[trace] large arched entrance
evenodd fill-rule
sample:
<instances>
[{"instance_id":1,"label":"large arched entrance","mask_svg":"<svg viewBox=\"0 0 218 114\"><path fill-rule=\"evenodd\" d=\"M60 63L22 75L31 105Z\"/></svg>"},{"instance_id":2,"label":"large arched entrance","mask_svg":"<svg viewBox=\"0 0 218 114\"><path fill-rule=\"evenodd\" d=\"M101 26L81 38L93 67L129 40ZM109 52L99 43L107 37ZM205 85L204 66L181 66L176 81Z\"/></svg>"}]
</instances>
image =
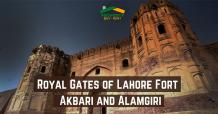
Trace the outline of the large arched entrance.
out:
<instances>
[{"instance_id":1,"label":"large arched entrance","mask_svg":"<svg viewBox=\"0 0 218 114\"><path fill-rule=\"evenodd\" d=\"M86 73L85 74L84 76L86 77L89 76L97 76L101 77L106 76L111 76L112 74L112 70L109 68L102 66L95 66ZM88 113L86 114L107 114L107 107L88 107ZM89 92L89 95L94 97L100 95L106 95L106 91L103 91L103 92L99 90L100 91L93 91Z\"/></svg>"},{"instance_id":2,"label":"large arched entrance","mask_svg":"<svg viewBox=\"0 0 218 114\"><path fill-rule=\"evenodd\" d=\"M88 107L88 114L107 114L107 108L105 107ZM106 92L91 92L88 94L94 97L98 96L99 95L106 95Z\"/></svg>"}]
</instances>

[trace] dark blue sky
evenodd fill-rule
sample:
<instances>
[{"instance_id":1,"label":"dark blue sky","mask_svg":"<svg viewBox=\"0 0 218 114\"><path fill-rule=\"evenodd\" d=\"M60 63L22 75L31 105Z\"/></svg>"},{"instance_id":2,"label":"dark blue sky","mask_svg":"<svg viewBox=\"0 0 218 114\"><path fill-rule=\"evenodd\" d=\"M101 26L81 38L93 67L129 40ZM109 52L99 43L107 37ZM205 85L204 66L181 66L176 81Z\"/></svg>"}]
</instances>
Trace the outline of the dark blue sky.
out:
<instances>
[{"instance_id":1,"label":"dark blue sky","mask_svg":"<svg viewBox=\"0 0 218 114\"><path fill-rule=\"evenodd\" d=\"M130 18L137 9L141 3L147 0L0 0L0 91L15 88L20 80L24 70L28 56L31 52L32 49L40 44L47 44L58 47L63 50L68 54L72 54L83 50L87 48L95 47L102 44L115 41L121 39L126 38L130 35L129 28L129 22ZM197 34L200 40L205 44L218 41L217 35L218 31L218 0L170 0L175 4L186 14L194 30ZM126 14L122 21L112 22L114 21L104 22L99 14L99 12L103 4L109 6L111 5L122 8L126 10Z\"/></svg>"}]
</instances>

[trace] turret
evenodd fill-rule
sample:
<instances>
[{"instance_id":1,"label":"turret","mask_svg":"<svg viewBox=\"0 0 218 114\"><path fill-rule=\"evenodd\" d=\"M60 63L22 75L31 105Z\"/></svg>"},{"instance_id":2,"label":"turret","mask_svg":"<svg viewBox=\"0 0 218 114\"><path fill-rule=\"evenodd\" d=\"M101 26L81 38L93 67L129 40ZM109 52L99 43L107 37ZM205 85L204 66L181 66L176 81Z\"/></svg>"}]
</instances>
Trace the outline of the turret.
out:
<instances>
[{"instance_id":1,"label":"turret","mask_svg":"<svg viewBox=\"0 0 218 114\"><path fill-rule=\"evenodd\" d=\"M208 80L201 77L201 73L202 69L198 66L199 62L199 58L195 55L198 51L197 50L200 46L199 42L196 36L192 30L190 25L187 19L183 13L176 7L172 3L167 0L148 0L147 3L141 5L139 9L132 18L130 24L131 36L133 48L134 58L134 63L136 66L136 73L139 75L168 76L166 75L175 76L182 76L182 93L186 93L190 91L202 89L207 89L209 85L208 84Z\"/></svg>"},{"instance_id":2,"label":"turret","mask_svg":"<svg viewBox=\"0 0 218 114\"><path fill-rule=\"evenodd\" d=\"M33 50L28 60L24 74L15 94L12 99L11 104L6 114L14 113L25 114L33 113L34 112L38 114L49 113L53 112L52 113L56 112L59 113L64 110L59 110L59 111L51 107L53 107L52 101L53 95L52 93L44 92L34 92L33 89L33 81L35 76L39 76L40 75L53 77L58 76L69 76L69 69L68 61L69 63L68 56L69 55L64 54L64 52L55 47L53 47L46 45L41 45L33 49Z\"/></svg>"}]
</instances>

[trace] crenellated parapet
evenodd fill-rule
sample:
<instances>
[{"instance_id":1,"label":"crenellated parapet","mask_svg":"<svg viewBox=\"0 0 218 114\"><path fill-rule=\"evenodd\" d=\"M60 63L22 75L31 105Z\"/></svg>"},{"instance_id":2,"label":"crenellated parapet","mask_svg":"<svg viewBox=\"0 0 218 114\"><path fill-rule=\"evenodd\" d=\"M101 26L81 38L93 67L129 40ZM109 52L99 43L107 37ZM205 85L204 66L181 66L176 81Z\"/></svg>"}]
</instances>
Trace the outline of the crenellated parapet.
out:
<instances>
[{"instance_id":1,"label":"crenellated parapet","mask_svg":"<svg viewBox=\"0 0 218 114\"><path fill-rule=\"evenodd\" d=\"M93 56L93 55L102 53L106 53L112 50L131 50L132 48L132 43L130 38L129 38L115 42L102 45L95 48L91 48L81 52L76 53L72 55L71 54L71 58L74 60L76 59L80 60L85 57Z\"/></svg>"},{"instance_id":2,"label":"crenellated parapet","mask_svg":"<svg viewBox=\"0 0 218 114\"><path fill-rule=\"evenodd\" d=\"M56 47L53 47L49 45L39 45L39 46L33 49L32 52L32 53L29 58L29 61L35 60L35 59L40 61L44 63L50 63L58 65L58 66L68 63L69 57L69 55L65 54L64 51L63 51Z\"/></svg>"},{"instance_id":3,"label":"crenellated parapet","mask_svg":"<svg viewBox=\"0 0 218 114\"><path fill-rule=\"evenodd\" d=\"M57 55L62 56L64 56L65 55L63 51L56 47L53 47L49 45L39 45L39 46L33 49L32 52L33 54L42 53L48 53Z\"/></svg>"},{"instance_id":4,"label":"crenellated parapet","mask_svg":"<svg viewBox=\"0 0 218 114\"><path fill-rule=\"evenodd\" d=\"M171 2L168 1L170 0L149 0L145 3L142 3L139 8L136 12L132 17L130 21L130 27L135 25L139 18L144 14L148 12L154 11L158 11L160 9L164 7L169 7L176 10L181 11ZM166 9L165 9L166 11L168 10Z\"/></svg>"}]
</instances>

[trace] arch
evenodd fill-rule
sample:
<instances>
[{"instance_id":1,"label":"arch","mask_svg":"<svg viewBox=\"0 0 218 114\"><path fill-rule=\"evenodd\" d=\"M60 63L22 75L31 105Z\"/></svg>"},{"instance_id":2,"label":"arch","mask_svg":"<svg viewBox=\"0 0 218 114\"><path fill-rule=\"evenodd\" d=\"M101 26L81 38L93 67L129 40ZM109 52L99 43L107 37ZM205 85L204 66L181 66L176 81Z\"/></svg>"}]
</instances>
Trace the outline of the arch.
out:
<instances>
[{"instance_id":1,"label":"arch","mask_svg":"<svg viewBox=\"0 0 218 114\"><path fill-rule=\"evenodd\" d=\"M95 71L96 76L97 75L100 74L100 68L96 68Z\"/></svg>"},{"instance_id":2,"label":"arch","mask_svg":"<svg viewBox=\"0 0 218 114\"><path fill-rule=\"evenodd\" d=\"M107 111L106 107L102 107L101 112L101 114L106 114L107 112Z\"/></svg>"},{"instance_id":3,"label":"arch","mask_svg":"<svg viewBox=\"0 0 218 114\"><path fill-rule=\"evenodd\" d=\"M123 59L122 63L122 67L125 68L129 67L129 60L127 59Z\"/></svg>"},{"instance_id":4,"label":"arch","mask_svg":"<svg viewBox=\"0 0 218 114\"><path fill-rule=\"evenodd\" d=\"M183 30L186 30L186 26L187 25L183 24L182 25Z\"/></svg>"},{"instance_id":5,"label":"arch","mask_svg":"<svg viewBox=\"0 0 218 114\"><path fill-rule=\"evenodd\" d=\"M41 73L45 73L46 71L46 66L42 66L40 71Z\"/></svg>"},{"instance_id":6,"label":"arch","mask_svg":"<svg viewBox=\"0 0 218 114\"><path fill-rule=\"evenodd\" d=\"M158 8L159 7L155 4L152 4L151 7L153 10L157 10Z\"/></svg>"},{"instance_id":7,"label":"arch","mask_svg":"<svg viewBox=\"0 0 218 114\"><path fill-rule=\"evenodd\" d=\"M75 77L76 76L76 72L74 71L72 72L71 73L71 77Z\"/></svg>"},{"instance_id":8,"label":"arch","mask_svg":"<svg viewBox=\"0 0 218 114\"><path fill-rule=\"evenodd\" d=\"M159 33L159 34L163 34L167 32L166 31L164 24L159 24L157 28Z\"/></svg>"},{"instance_id":9,"label":"arch","mask_svg":"<svg viewBox=\"0 0 218 114\"><path fill-rule=\"evenodd\" d=\"M83 75L86 76L87 76L93 71L97 68L100 68L105 69L111 72L112 72L112 70L108 68L103 66L98 65L92 68L87 72Z\"/></svg>"},{"instance_id":10,"label":"arch","mask_svg":"<svg viewBox=\"0 0 218 114\"><path fill-rule=\"evenodd\" d=\"M141 47L143 43L141 35L137 38L137 40L138 46Z\"/></svg>"},{"instance_id":11,"label":"arch","mask_svg":"<svg viewBox=\"0 0 218 114\"><path fill-rule=\"evenodd\" d=\"M133 23L136 24L137 22L137 17L135 15L133 18Z\"/></svg>"}]
</instances>

